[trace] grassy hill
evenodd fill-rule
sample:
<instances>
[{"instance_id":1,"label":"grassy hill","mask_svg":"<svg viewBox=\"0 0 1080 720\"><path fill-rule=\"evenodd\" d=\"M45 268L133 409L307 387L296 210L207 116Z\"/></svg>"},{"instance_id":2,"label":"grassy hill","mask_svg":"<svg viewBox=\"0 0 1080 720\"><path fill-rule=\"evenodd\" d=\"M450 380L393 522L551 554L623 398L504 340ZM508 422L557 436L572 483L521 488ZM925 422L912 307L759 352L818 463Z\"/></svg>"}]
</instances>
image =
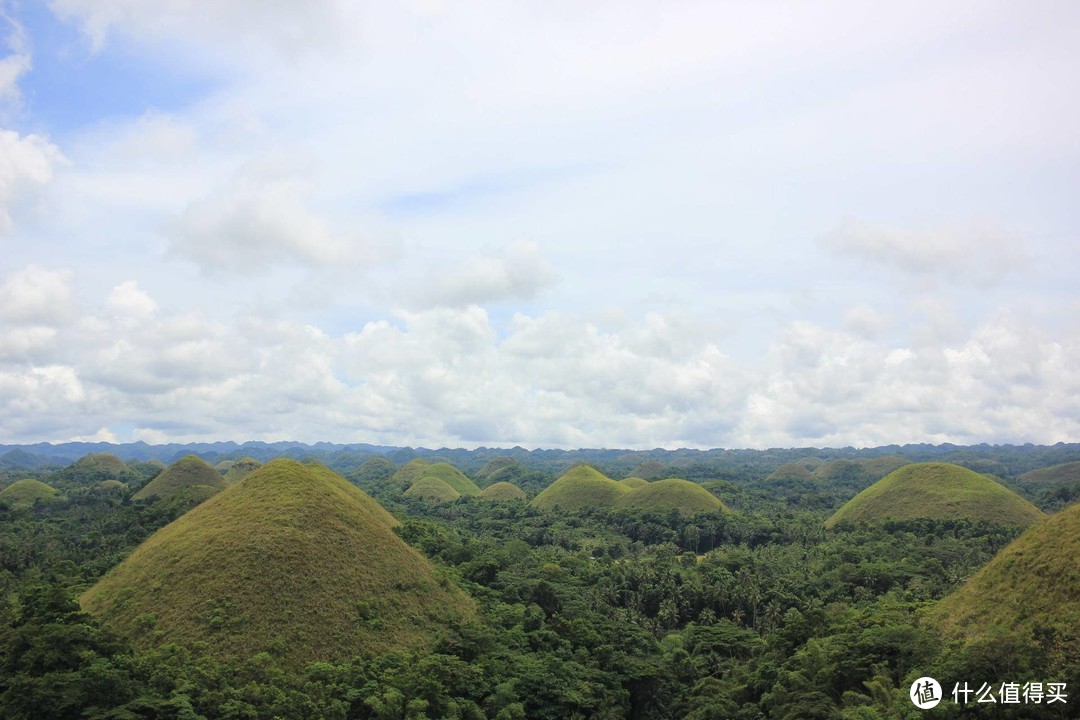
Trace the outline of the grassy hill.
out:
<instances>
[{"instance_id":1,"label":"grassy hill","mask_svg":"<svg viewBox=\"0 0 1080 720\"><path fill-rule=\"evenodd\" d=\"M462 495L479 496L480 488L470 479L454 466L442 461L433 463L418 458L408 462L390 477L390 481L403 487L407 488L423 477L434 477L441 480Z\"/></svg>"},{"instance_id":2,"label":"grassy hill","mask_svg":"<svg viewBox=\"0 0 1080 720\"><path fill-rule=\"evenodd\" d=\"M457 625L475 615L474 603L453 585L439 580L429 562L393 533L394 519L366 494L326 468L278 458L159 530L81 597L82 606L144 648L174 641L190 647L202 642L201 651L218 658L243 658L266 650L293 668L309 662L341 660L364 652L379 653L427 646L440 628Z\"/></svg>"},{"instance_id":3,"label":"grassy hill","mask_svg":"<svg viewBox=\"0 0 1080 720\"><path fill-rule=\"evenodd\" d=\"M881 478L899 468L910 463L908 459L898 455L886 455L873 458L861 459L857 461L868 474L875 479Z\"/></svg>"},{"instance_id":4,"label":"grassy hill","mask_svg":"<svg viewBox=\"0 0 1080 720\"><path fill-rule=\"evenodd\" d=\"M1036 628L1056 629L1061 637L1080 641L1080 506L1072 506L1035 524L1002 550L985 566L961 587L938 603L928 614L928 618L946 637L970 641L981 640L999 633L1015 633L1029 638Z\"/></svg>"},{"instance_id":5,"label":"grassy hill","mask_svg":"<svg viewBox=\"0 0 1080 720\"><path fill-rule=\"evenodd\" d=\"M116 491L125 490L129 487L125 483L115 480L110 479L102 482L95 486L95 490L106 491Z\"/></svg>"},{"instance_id":6,"label":"grassy hill","mask_svg":"<svg viewBox=\"0 0 1080 720\"><path fill-rule=\"evenodd\" d=\"M38 499L45 501L55 498L59 493L56 489L35 479L24 479L15 482L0 491L0 502L7 504L11 509L20 510L27 509L33 506Z\"/></svg>"},{"instance_id":7,"label":"grassy hill","mask_svg":"<svg viewBox=\"0 0 1080 720\"><path fill-rule=\"evenodd\" d=\"M390 476L389 480L405 489L425 474L430 463L422 458L415 458L402 466Z\"/></svg>"},{"instance_id":8,"label":"grassy hill","mask_svg":"<svg viewBox=\"0 0 1080 720\"><path fill-rule=\"evenodd\" d=\"M263 465L259 461L249 457L246 457L233 463L224 474L224 481L229 484L234 484L256 470Z\"/></svg>"},{"instance_id":9,"label":"grassy hill","mask_svg":"<svg viewBox=\"0 0 1080 720\"><path fill-rule=\"evenodd\" d=\"M404 497L419 498L429 502L440 503L451 502L461 497L460 493L439 477L431 475L425 475L411 484L404 494Z\"/></svg>"},{"instance_id":10,"label":"grassy hill","mask_svg":"<svg viewBox=\"0 0 1080 720\"><path fill-rule=\"evenodd\" d=\"M777 481L800 480L813 481L815 476L801 464L791 463L787 463L779 467L766 477L766 482Z\"/></svg>"},{"instance_id":11,"label":"grassy hill","mask_svg":"<svg viewBox=\"0 0 1080 720\"><path fill-rule=\"evenodd\" d=\"M508 482L498 482L483 489L479 497L486 500L500 502L526 499L527 495L524 491L513 484Z\"/></svg>"},{"instance_id":12,"label":"grassy hill","mask_svg":"<svg viewBox=\"0 0 1080 720\"><path fill-rule=\"evenodd\" d=\"M216 469L195 455L188 455L176 461L131 497L135 500L154 499L187 498L200 501L229 486Z\"/></svg>"},{"instance_id":13,"label":"grassy hill","mask_svg":"<svg viewBox=\"0 0 1080 720\"><path fill-rule=\"evenodd\" d=\"M588 465L578 465L569 470L533 499L531 505L544 510L559 508L572 511L592 507L612 507L617 506L623 496L630 493L630 489L609 478Z\"/></svg>"},{"instance_id":14,"label":"grassy hill","mask_svg":"<svg viewBox=\"0 0 1080 720\"><path fill-rule=\"evenodd\" d=\"M632 490L648 485L648 481L640 477L628 477L618 481L619 484Z\"/></svg>"},{"instance_id":15,"label":"grassy hill","mask_svg":"<svg viewBox=\"0 0 1080 720\"><path fill-rule=\"evenodd\" d=\"M879 522L888 519L937 518L965 518L988 521L1004 525L1027 526L1046 516L1039 509L1009 489L980 474L966 468L946 463L931 462L908 464L894 471L857 495L837 511L826 523L826 527L833 527L840 523Z\"/></svg>"},{"instance_id":16,"label":"grassy hill","mask_svg":"<svg viewBox=\"0 0 1080 720\"><path fill-rule=\"evenodd\" d=\"M396 466L383 456L373 456L368 458L358 466L355 472L355 476L358 480L368 483L386 480L393 476L397 470Z\"/></svg>"},{"instance_id":17,"label":"grassy hill","mask_svg":"<svg viewBox=\"0 0 1080 720\"><path fill-rule=\"evenodd\" d=\"M119 477L124 474L129 468L120 458L115 455L108 453L98 453L84 456L71 465L72 467L81 470L107 474Z\"/></svg>"},{"instance_id":18,"label":"grassy hill","mask_svg":"<svg viewBox=\"0 0 1080 720\"><path fill-rule=\"evenodd\" d=\"M725 512L729 511L723 502L699 485L682 479L669 478L652 482L637 488L621 499L620 506L624 508L665 512L673 509L685 516L693 515L697 513L714 511Z\"/></svg>"},{"instance_id":19,"label":"grassy hill","mask_svg":"<svg viewBox=\"0 0 1080 720\"><path fill-rule=\"evenodd\" d=\"M1080 462L1071 462L1042 468L1025 473L1018 478L1020 485L1034 489L1050 489L1075 484L1080 484Z\"/></svg>"},{"instance_id":20,"label":"grassy hill","mask_svg":"<svg viewBox=\"0 0 1080 720\"><path fill-rule=\"evenodd\" d=\"M665 477L668 473L668 468L663 464L655 460L647 459L639 464L631 471L630 476L640 478L649 481Z\"/></svg>"}]
</instances>

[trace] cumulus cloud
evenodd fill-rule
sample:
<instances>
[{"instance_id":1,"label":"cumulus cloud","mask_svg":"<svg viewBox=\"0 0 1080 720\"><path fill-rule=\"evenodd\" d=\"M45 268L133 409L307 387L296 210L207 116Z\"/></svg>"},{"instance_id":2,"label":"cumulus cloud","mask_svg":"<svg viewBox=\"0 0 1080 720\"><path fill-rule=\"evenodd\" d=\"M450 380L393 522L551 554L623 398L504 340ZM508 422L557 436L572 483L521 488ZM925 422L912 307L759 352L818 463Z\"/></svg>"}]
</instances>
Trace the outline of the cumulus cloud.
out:
<instances>
[{"instance_id":1,"label":"cumulus cloud","mask_svg":"<svg viewBox=\"0 0 1080 720\"><path fill-rule=\"evenodd\" d=\"M461 307L511 300L529 300L535 298L539 293L555 284L557 277L553 268L543 255L538 244L530 240L519 240L486 253L474 255L455 265L432 272L425 288L419 292L418 304L424 307L440 306Z\"/></svg>"},{"instance_id":2,"label":"cumulus cloud","mask_svg":"<svg viewBox=\"0 0 1080 720\"><path fill-rule=\"evenodd\" d=\"M989 225L947 226L919 232L856 222L846 222L820 240L824 246L840 254L874 265L916 276L936 277L958 284L995 284L1011 274L1024 270L1030 262L1021 238L1015 234Z\"/></svg>"},{"instance_id":3,"label":"cumulus cloud","mask_svg":"<svg viewBox=\"0 0 1080 720\"><path fill-rule=\"evenodd\" d=\"M9 275L0 286L0 318L8 322L26 325L58 325L71 318L74 311L71 286L72 272L66 269L50 269L32 265L18 272Z\"/></svg>"},{"instance_id":4,"label":"cumulus cloud","mask_svg":"<svg viewBox=\"0 0 1080 720\"><path fill-rule=\"evenodd\" d=\"M59 149L42 136L34 134L21 137L16 131L0 130L0 235L10 235L15 226L15 217L21 210L32 209L41 196L42 190L53 179L54 169L65 160Z\"/></svg>"},{"instance_id":5,"label":"cumulus cloud","mask_svg":"<svg viewBox=\"0 0 1080 720\"><path fill-rule=\"evenodd\" d=\"M354 259L357 245L335 234L324 220L310 210L303 202L310 190L302 178L260 165L244 169L230 186L216 194L191 202L182 213L167 223L165 231L171 240L171 251L194 262L204 271L210 273L230 273L262 272L275 265L297 263L311 267L348 263Z\"/></svg>"},{"instance_id":6,"label":"cumulus cloud","mask_svg":"<svg viewBox=\"0 0 1080 720\"><path fill-rule=\"evenodd\" d=\"M0 58L0 102L17 102L20 97L18 82L20 77L31 68L31 55L24 28L8 14L4 3L0 2L0 26L7 24L7 34L1 42L9 54Z\"/></svg>"}]
</instances>

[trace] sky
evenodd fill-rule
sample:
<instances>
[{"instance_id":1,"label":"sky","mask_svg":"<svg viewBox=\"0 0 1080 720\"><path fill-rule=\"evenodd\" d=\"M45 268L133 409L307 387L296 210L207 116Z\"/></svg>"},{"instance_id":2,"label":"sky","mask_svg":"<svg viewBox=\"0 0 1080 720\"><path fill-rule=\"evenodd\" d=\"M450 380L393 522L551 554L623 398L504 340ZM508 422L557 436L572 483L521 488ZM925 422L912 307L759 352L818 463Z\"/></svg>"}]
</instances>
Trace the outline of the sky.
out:
<instances>
[{"instance_id":1,"label":"sky","mask_svg":"<svg viewBox=\"0 0 1080 720\"><path fill-rule=\"evenodd\" d=\"M259 0L0 0L0 442L278 440L350 442L437 447L860 447L899 443L1052 443L1080 441L1080 9L1076 2L644 2Z\"/></svg>"}]
</instances>

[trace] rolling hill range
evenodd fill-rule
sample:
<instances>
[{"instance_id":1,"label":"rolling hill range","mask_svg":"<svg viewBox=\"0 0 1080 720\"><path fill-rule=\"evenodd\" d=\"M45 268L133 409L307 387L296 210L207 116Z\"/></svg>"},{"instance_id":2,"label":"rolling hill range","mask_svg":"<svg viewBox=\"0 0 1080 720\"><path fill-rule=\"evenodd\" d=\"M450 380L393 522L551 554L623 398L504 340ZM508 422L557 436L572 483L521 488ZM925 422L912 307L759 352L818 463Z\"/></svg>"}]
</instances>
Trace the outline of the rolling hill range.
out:
<instances>
[{"instance_id":1,"label":"rolling hill range","mask_svg":"<svg viewBox=\"0 0 1080 720\"><path fill-rule=\"evenodd\" d=\"M158 531L81 597L83 607L143 647L175 642L185 644L204 643L205 653L217 658L244 658L266 650L292 668L314 661L340 660L364 652L378 653L426 646L439 629L472 618L475 604L455 586L440 582L429 562L393 533L397 521L365 493L324 467L279 458L267 464Z\"/></svg>"},{"instance_id":2,"label":"rolling hill range","mask_svg":"<svg viewBox=\"0 0 1080 720\"><path fill-rule=\"evenodd\" d=\"M132 496L132 500L163 499L179 499L201 501L226 488L228 484L216 469L195 455L190 455L176 461L153 479L144 487Z\"/></svg>"},{"instance_id":3,"label":"rolling hill range","mask_svg":"<svg viewBox=\"0 0 1080 720\"><path fill-rule=\"evenodd\" d=\"M46 501L57 497L58 491L52 487L35 479L23 479L11 484L0 491L0 501L8 505L11 509L22 510L32 507L38 499Z\"/></svg>"},{"instance_id":4,"label":"rolling hill range","mask_svg":"<svg viewBox=\"0 0 1080 720\"><path fill-rule=\"evenodd\" d=\"M1018 478L1019 483L1026 488L1037 489L1053 489L1070 485L1080 485L1080 461L1042 468L1025 473Z\"/></svg>"},{"instance_id":5,"label":"rolling hill range","mask_svg":"<svg viewBox=\"0 0 1080 720\"><path fill-rule=\"evenodd\" d=\"M826 527L834 527L841 523L878 522L919 518L985 520L993 523L1026 527L1046 516L1042 511L1014 492L985 476L963 467L946 463L931 462L904 465L861 492L838 510L826 523Z\"/></svg>"},{"instance_id":6,"label":"rolling hill range","mask_svg":"<svg viewBox=\"0 0 1080 720\"><path fill-rule=\"evenodd\" d=\"M639 483L612 480L588 465L578 465L566 472L532 501L533 506L546 510L558 508L573 511L589 508L603 507L661 511L676 510L683 514L714 511L728 511L721 501L699 485L680 479L668 479L648 483L643 480Z\"/></svg>"},{"instance_id":7,"label":"rolling hill range","mask_svg":"<svg viewBox=\"0 0 1080 720\"><path fill-rule=\"evenodd\" d=\"M969 642L982 640L1003 632L1030 637L1035 628L1056 629L1061 639L1070 639L1075 645L1080 639L1080 506L1072 506L1035 524L998 553L992 560L962 586L945 598L930 611L927 619L947 637Z\"/></svg>"},{"instance_id":8,"label":"rolling hill range","mask_svg":"<svg viewBox=\"0 0 1080 720\"><path fill-rule=\"evenodd\" d=\"M765 482L784 481L813 481L815 476L801 464L793 463L787 463L779 467L765 478Z\"/></svg>"}]
</instances>

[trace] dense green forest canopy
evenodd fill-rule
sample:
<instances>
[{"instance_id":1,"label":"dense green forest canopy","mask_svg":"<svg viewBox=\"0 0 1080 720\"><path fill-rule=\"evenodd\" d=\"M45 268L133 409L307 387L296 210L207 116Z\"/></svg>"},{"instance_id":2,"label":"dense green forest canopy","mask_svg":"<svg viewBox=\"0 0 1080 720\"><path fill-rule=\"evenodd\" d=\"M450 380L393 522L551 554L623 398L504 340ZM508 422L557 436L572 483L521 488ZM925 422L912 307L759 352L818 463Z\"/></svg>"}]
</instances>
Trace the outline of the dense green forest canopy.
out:
<instances>
[{"instance_id":1,"label":"dense green forest canopy","mask_svg":"<svg viewBox=\"0 0 1080 720\"><path fill-rule=\"evenodd\" d=\"M0 453L0 486L31 478L56 489L56 496L17 507L0 500L0 717L11 718L665 718L738 718L1073 717L1074 702L961 707L951 700L953 683L1061 683L1080 688L1078 566L1072 505L1080 488L1059 471L1048 484L1021 479L1027 472L1080 461L1080 446L906 446L866 450L805 448L761 451L466 450L217 443L210 446L78 446L19 447ZM174 568L228 556L229 543L246 536L256 558L273 523L274 557L291 558L318 529L338 528L337 504L290 490L248 514L260 469L191 510L190 500L133 499L167 465L193 453L208 462L295 458L324 482L330 467L385 509L393 538L422 555L437 589L418 592L387 574L388 589L334 608L332 629L280 590L273 611L240 602L260 586L226 581L246 571L223 570L185 617L189 634L164 627L174 592L194 596ZM905 462L949 462L989 475L1050 515L1022 535L1016 526L965 517L894 519L824 528L835 511ZM640 474L683 478L730 510L687 513L671 508L611 506L537 508L529 502L579 462L614 482ZM507 482L522 490L495 502L466 494L442 504L411 497L395 474L415 460L418 471L444 462L477 488ZM443 591L475 608L451 620L437 609L422 610L430 629L426 641L349 646L348 637L394 637L394 593L414 603ZM279 583L313 599L333 583L314 568L340 569L344 552L298 557ZM298 664L293 641L278 641L262 624L270 613L340 652ZM173 577L113 589L114 615L79 597L136 561L149 576ZM1003 585L1021 585L1043 605L1001 600L993 609L1025 613L1023 623L998 618L974 600ZM941 680L946 702L923 715L908 699L909 684L925 674ZM323 521L302 532L275 511L293 502ZM226 654L210 650L222 639L263 636L267 639ZM116 462L75 462L84 455L106 453L123 460ZM166 526L186 529L176 543L169 540ZM776 471L794 463L809 473Z\"/></svg>"}]
</instances>

